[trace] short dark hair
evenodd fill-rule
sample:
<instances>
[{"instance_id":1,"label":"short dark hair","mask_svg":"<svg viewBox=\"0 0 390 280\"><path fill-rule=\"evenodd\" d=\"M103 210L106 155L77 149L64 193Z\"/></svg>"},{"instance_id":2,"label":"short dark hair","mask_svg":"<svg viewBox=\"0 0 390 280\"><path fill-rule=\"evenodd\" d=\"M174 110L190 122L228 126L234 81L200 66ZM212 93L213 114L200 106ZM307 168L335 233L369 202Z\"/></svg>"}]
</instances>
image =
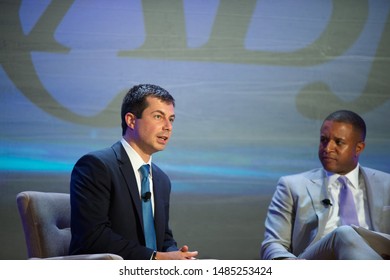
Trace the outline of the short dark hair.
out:
<instances>
[{"instance_id":1,"label":"short dark hair","mask_svg":"<svg viewBox=\"0 0 390 280\"><path fill-rule=\"evenodd\" d=\"M132 87L126 94L123 99L121 110L122 135L126 133L127 125L125 119L125 115L130 112L136 116L136 118L141 118L144 110L148 105L146 99L146 97L150 96L155 97L167 103L175 105L175 101L168 91L159 86L151 84L140 84Z\"/></svg>"},{"instance_id":2,"label":"short dark hair","mask_svg":"<svg viewBox=\"0 0 390 280\"><path fill-rule=\"evenodd\" d=\"M365 142L366 132L366 126L365 122L362 117L357 114L357 113L347 110L339 110L332 113L327 117L325 118L324 122L327 121L332 121L346 123L351 124L355 130L361 134L363 142L364 140Z\"/></svg>"}]
</instances>

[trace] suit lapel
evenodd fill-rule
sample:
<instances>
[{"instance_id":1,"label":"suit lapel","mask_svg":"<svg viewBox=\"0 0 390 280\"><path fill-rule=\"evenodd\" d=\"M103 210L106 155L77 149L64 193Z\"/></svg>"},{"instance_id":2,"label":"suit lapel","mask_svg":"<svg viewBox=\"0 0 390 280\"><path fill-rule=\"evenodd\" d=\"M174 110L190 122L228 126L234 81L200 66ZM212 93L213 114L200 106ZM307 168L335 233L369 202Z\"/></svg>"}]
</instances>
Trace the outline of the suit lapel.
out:
<instances>
[{"instance_id":1,"label":"suit lapel","mask_svg":"<svg viewBox=\"0 0 390 280\"><path fill-rule=\"evenodd\" d=\"M157 168L153 168L153 164L152 163L153 173L153 181L154 203L154 214L155 226L156 234L157 246L161 251L162 247L159 245L164 243L164 222L165 218L164 213L165 213L164 208L164 203L162 199L160 198L164 197L162 193L161 193L163 189L160 185L161 183L159 179L159 176Z\"/></svg>"},{"instance_id":2,"label":"suit lapel","mask_svg":"<svg viewBox=\"0 0 390 280\"><path fill-rule=\"evenodd\" d=\"M329 199L327 189L325 184L326 180L325 181L326 177L323 169L319 169L314 173L310 174L307 186L307 190L312 203L313 207L318 219L318 228L317 233L315 237L312 242L316 242L321 237L326 225L327 219L328 221L330 206L324 206L322 202L325 199Z\"/></svg>"},{"instance_id":3,"label":"suit lapel","mask_svg":"<svg viewBox=\"0 0 390 280\"><path fill-rule=\"evenodd\" d=\"M132 200L136 208L137 214L138 217L143 228L142 209L142 204L141 200L139 196L139 192L135 176L132 165L127 154L120 141L119 141L112 146L112 148L116 155L119 169L123 178L126 183L128 189ZM164 196L164 186L161 185L160 176L158 168L155 168L152 162L152 171L154 199L154 215L156 235L157 246L158 250L161 250L164 243L165 233L164 235L165 227L165 223L164 225L165 217L164 200L162 199Z\"/></svg>"},{"instance_id":4,"label":"suit lapel","mask_svg":"<svg viewBox=\"0 0 390 280\"><path fill-rule=\"evenodd\" d=\"M137 215L142 225L142 206L139 194L139 192L134 172L132 165L127 154L120 141L119 141L112 146L117 158L118 164L119 169L124 180L125 181L130 194L131 199L136 207Z\"/></svg>"},{"instance_id":5,"label":"suit lapel","mask_svg":"<svg viewBox=\"0 0 390 280\"><path fill-rule=\"evenodd\" d=\"M380 231L379 227L381 224L382 214L383 198L385 197L383 188L379 178L376 176L376 172L362 167L360 168L361 174L361 178L364 180L366 189L367 200L369 216L370 216L371 226L374 230Z\"/></svg>"}]
</instances>

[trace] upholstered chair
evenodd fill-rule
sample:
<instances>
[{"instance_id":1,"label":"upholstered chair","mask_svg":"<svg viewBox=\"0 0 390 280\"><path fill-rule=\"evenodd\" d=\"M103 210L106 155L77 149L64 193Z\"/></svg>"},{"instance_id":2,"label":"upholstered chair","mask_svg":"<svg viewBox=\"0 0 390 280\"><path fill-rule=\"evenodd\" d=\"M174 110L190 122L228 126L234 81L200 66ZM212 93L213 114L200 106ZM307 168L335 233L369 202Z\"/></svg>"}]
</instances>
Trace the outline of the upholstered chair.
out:
<instances>
[{"instance_id":1,"label":"upholstered chair","mask_svg":"<svg viewBox=\"0 0 390 280\"><path fill-rule=\"evenodd\" d=\"M72 255L67 254L71 238L70 223L70 194L49 192L24 191L18 194L16 198L18 208L22 223L27 249L27 255L29 259L88 259L92 260L101 259L111 260L118 259L123 259L119 255L106 253L98 254Z\"/></svg>"}]
</instances>

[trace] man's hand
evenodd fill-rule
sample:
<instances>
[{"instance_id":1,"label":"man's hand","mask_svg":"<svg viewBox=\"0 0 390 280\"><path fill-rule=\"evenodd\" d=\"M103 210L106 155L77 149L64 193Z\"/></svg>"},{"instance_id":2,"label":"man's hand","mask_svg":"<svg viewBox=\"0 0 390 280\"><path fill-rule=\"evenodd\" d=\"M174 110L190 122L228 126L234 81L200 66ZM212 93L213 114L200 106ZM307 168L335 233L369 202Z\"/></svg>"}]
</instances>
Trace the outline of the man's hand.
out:
<instances>
[{"instance_id":1,"label":"man's hand","mask_svg":"<svg viewBox=\"0 0 390 280\"><path fill-rule=\"evenodd\" d=\"M178 250L179 251L165 252L157 252L156 255L156 260L194 260L198 254L198 252L196 251L189 251L189 249L187 245L185 245Z\"/></svg>"}]
</instances>

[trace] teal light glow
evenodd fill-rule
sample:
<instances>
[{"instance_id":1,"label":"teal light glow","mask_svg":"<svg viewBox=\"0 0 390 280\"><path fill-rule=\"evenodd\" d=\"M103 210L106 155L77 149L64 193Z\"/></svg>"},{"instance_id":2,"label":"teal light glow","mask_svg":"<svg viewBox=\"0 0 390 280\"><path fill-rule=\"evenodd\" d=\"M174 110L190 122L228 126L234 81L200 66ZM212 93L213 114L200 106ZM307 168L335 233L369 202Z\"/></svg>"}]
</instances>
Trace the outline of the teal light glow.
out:
<instances>
[{"instance_id":1,"label":"teal light glow","mask_svg":"<svg viewBox=\"0 0 390 280\"><path fill-rule=\"evenodd\" d=\"M73 163L51 161L40 159L22 158L16 157L0 157L0 171L17 172L69 172L73 167Z\"/></svg>"}]
</instances>

